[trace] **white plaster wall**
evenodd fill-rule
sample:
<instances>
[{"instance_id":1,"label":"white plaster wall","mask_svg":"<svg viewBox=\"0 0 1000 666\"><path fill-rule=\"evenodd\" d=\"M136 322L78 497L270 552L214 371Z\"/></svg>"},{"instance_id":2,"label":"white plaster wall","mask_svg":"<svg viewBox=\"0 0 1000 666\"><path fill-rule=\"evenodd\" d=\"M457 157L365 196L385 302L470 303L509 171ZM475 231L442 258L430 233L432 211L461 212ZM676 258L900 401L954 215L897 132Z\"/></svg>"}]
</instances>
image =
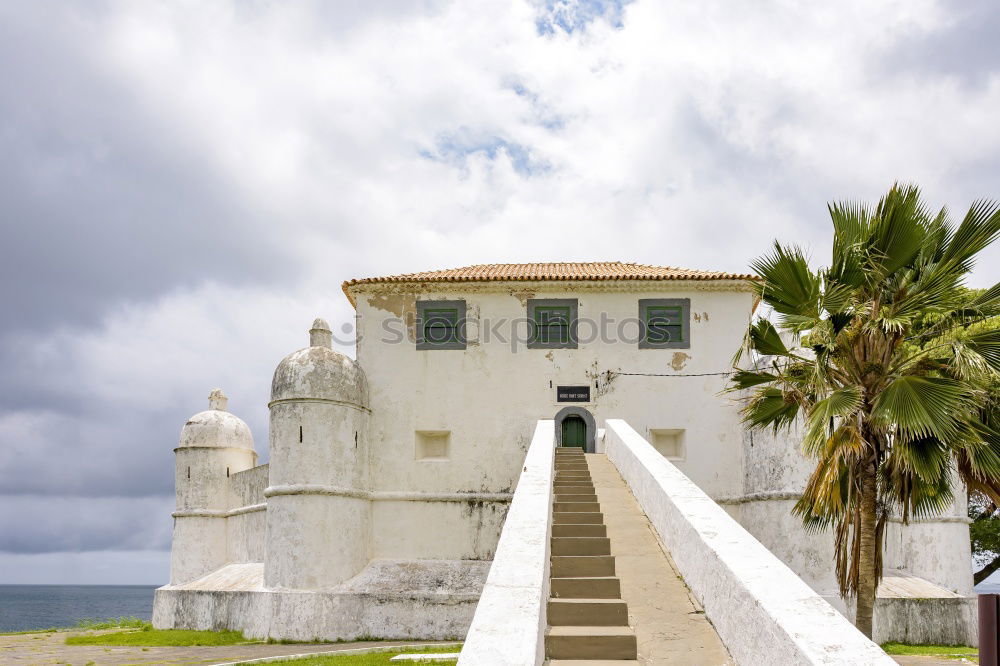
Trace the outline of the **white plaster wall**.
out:
<instances>
[{"instance_id":1,"label":"white plaster wall","mask_svg":"<svg viewBox=\"0 0 1000 666\"><path fill-rule=\"evenodd\" d=\"M266 511L258 510L232 515L226 519L227 551L227 562L237 563L252 562L265 562L266 541L265 537L267 526Z\"/></svg>"},{"instance_id":2,"label":"white plaster wall","mask_svg":"<svg viewBox=\"0 0 1000 666\"><path fill-rule=\"evenodd\" d=\"M524 461L506 524L503 528L495 556L459 659L460 666L533 666L544 662L544 636L547 626L546 606L549 595L549 576L552 493L554 469L554 423L548 419L537 423L531 445Z\"/></svg>"},{"instance_id":3,"label":"white plaster wall","mask_svg":"<svg viewBox=\"0 0 1000 666\"><path fill-rule=\"evenodd\" d=\"M268 485L269 475L269 465L265 464L230 475L228 508L233 509L259 504L265 502L264 492Z\"/></svg>"},{"instance_id":4,"label":"white plaster wall","mask_svg":"<svg viewBox=\"0 0 1000 666\"><path fill-rule=\"evenodd\" d=\"M593 402L579 405L589 410L598 422L609 416L624 418L646 433L649 428L684 429L687 454L677 465L712 494L732 495L742 491L742 450L737 410L728 398L719 396L725 377L655 377L617 376L608 383L606 371L675 374L724 372L746 329L753 295L713 283L656 283L654 291L642 291L649 285L558 285L455 285L426 293L356 294L359 323L358 360L365 370L370 391L372 456L371 475L373 490L481 493L511 492L536 421L551 418L568 403L556 403L555 385L590 384ZM617 321L631 320L634 336L639 298L691 298L690 350L639 350L637 343L582 341L577 350L528 350L521 341L512 352L511 343L486 330L487 321L518 321L522 341L526 335L526 298L578 298L580 319L600 320L601 312ZM412 319L417 298L432 300L465 299L470 320L466 351L416 351L414 342L386 331L386 320ZM468 531L481 531L479 519L451 523L454 508L439 504L401 510L421 520L383 520L380 506L374 523L376 549L389 548L389 543L425 542L424 519ZM415 460L416 430L451 431L447 462ZM417 550L443 558L466 557L472 540L485 541L471 533L460 539L442 539L431 551Z\"/></svg>"},{"instance_id":5,"label":"white plaster wall","mask_svg":"<svg viewBox=\"0 0 1000 666\"><path fill-rule=\"evenodd\" d=\"M509 505L507 502L466 500L462 501L377 501L373 503L373 524L379 526L374 535L374 557L393 559L441 559L492 560L497 538L502 529ZM416 531L413 526L426 526Z\"/></svg>"},{"instance_id":6,"label":"white plaster wall","mask_svg":"<svg viewBox=\"0 0 1000 666\"><path fill-rule=\"evenodd\" d=\"M222 517L206 516L175 517L173 529L170 572L170 584L175 585L189 582L224 565L228 558L227 543L226 519Z\"/></svg>"},{"instance_id":7,"label":"white plaster wall","mask_svg":"<svg viewBox=\"0 0 1000 666\"><path fill-rule=\"evenodd\" d=\"M906 571L963 596L973 595L973 577L971 564L971 546L968 524L965 515L957 516L952 515L941 518L933 518L926 521L913 521L907 526L892 521L886 526L885 543L886 547L885 558L886 567ZM956 507L964 507L964 498L956 500Z\"/></svg>"},{"instance_id":8,"label":"white plaster wall","mask_svg":"<svg viewBox=\"0 0 1000 666\"><path fill-rule=\"evenodd\" d=\"M737 663L744 664L882 664L889 666L894 663L879 647L867 639L719 506L659 453L623 420L607 420L606 446L608 458L618 469L669 552L678 569Z\"/></svg>"},{"instance_id":9,"label":"white plaster wall","mask_svg":"<svg viewBox=\"0 0 1000 666\"><path fill-rule=\"evenodd\" d=\"M269 498L267 514L267 550L265 562L265 582L267 587L276 589L313 590L335 586L360 572L370 558L367 529L370 522L370 503L366 500L344 497L313 494L277 496Z\"/></svg>"},{"instance_id":10,"label":"white plaster wall","mask_svg":"<svg viewBox=\"0 0 1000 666\"><path fill-rule=\"evenodd\" d=\"M371 504L365 492L368 481L368 414L364 408L352 405L306 400L272 403L270 428L271 456L267 497L265 580L268 587L280 589L321 589L341 583L361 571L371 558Z\"/></svg>"}]
</instances>

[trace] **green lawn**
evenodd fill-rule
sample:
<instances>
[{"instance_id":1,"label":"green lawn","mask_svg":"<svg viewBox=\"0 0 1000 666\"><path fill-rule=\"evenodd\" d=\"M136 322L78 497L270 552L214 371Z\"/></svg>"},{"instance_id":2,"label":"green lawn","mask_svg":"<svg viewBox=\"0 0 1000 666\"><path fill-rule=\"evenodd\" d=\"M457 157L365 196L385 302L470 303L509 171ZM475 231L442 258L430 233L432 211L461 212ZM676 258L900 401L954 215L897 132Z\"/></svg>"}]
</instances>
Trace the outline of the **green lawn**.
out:
<instances>
[{"instance_id":1,"label":"green lawn","mask_svg":"<svg viewBox=\"0 0 1000 666\"><path fill-rule=\"evenodd\" d=\"M978 656L978 648L967 646L923 645L913 645L892 642L881 645L884 651L891 655L913 655L936 656L946 658L958 659Z\"/></svg>"},{"instance_id":2,"label":"green lawn","mask_svg":"<svg viewBox=\"0 0 1000 666\"><path fill-rule=\"evenodd\" d=\"M229 631L202 631L169 629L171 630L156 630L148 626L141 629L101 634L90 634L70 636L65 640L67 645L135 646L215 646L254 642L245 638L241 632Z\"/></svg>"},{"instance_id":3,"label":"green lawn","mask_svg":"<svg viewBox=\"0 0 1000 666\"><path fill-rule=\"evenodd\" d=\"M320 655L298 659L283 660L269 663L270 664L287 664L295 666L396 666L388 660L395 655L406 653L458 653L461 646L428 646L420 648L397 649L383 652L348 655ZM456 664L456 660L444 662L425 662L429 664L441 665ZM422 662L409 662L417 665Z\"/></svg>"}]
</instances>

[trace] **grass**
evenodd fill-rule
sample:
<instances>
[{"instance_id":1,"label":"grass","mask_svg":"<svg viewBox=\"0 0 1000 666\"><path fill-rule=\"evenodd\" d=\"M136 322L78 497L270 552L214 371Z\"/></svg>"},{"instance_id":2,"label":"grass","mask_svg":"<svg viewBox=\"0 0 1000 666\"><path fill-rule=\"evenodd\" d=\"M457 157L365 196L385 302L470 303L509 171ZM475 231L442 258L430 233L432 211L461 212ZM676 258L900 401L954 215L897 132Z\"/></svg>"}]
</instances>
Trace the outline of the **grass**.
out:
<instances>
[{"instance_id":1,"label":"grass","mask_svg":"<svg viewBox=\"0 0 1000 666\"><path fill-rule=\"evenodd\" d=\"M398 654L423 653L457 653L460 649L460 644L450 646L429 646L418 648L403 648L380 652L360 654L338 655L334 654L326 655L318 655L297 659L292 659L270 662L268 664L289 664L295 666L396 666L390 662L390 658ZM443 662L426 662L438 665L457 664L456 660ZM421 662L412 662L418 664Z\"/></svg>"},{"instance_id":2,"label":"grass","mask_svg":"<svg viewBox=\"0 0 1000 666\"><path fill-rule=\"evenodd\" d=\"M74 627L57 627L43 628L12 632L0 632L0 635L19 635L61 632L79 630L99 630L121 628L144 629L147 625L151 627L149 622L131 616L105 619L79 619Z\"/></svg>"},{"instance_id":3,"label":"grass","mask_svg":"<svg viewBox=\"0 0 1000 666\"><path fill-rule=\"evenodd\" d=\"M912 645L893 642L889 642L881 646L885 652L891 655L912 655L935 656L954 659L959 659L972 656L973 657L978 656L978 648L967 646L929 645Z\"/></svg>"},{"instance_id":4,"label":"grass","mask_svg":"<svg viewBox=\"0 0 1000 666\"><path fill-rule=\"evenodd\" d=\"M68 636L66 640L67 645L135 646L147 647L166 646L221 646L256 642L245 638L241 632L231 631L204 631L173 629L163 630L153 629L149 623L143 623L139 630L134 629L111 633Z\"/></svg>"},{"instance_id":5,"label":"grass","mask_svg":"<svg viewBox=\"0 0 1000 666\"><path fill-rule=\"evenodd\" d=\"M127 629L140 629L153 628L150 622L134 617L130 616L128 617L123 617L103 619L86 619L78 620L74 629L85 630L102 630L118 628Z\"/></svg>"}]
</instances>

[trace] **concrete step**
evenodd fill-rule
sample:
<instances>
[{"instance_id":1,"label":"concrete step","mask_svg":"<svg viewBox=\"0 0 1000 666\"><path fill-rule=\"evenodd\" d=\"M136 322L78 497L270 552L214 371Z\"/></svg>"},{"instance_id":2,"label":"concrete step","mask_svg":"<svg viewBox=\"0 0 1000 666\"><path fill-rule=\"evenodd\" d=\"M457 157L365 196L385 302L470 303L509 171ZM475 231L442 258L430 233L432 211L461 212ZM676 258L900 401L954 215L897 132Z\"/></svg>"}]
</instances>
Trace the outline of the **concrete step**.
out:
<instances>
[{"instance_id":1,"label":"concrete step","mask_svg":"<svg viewBox=\"0 0 1000 666\"><path fill-rule=\"evenodd\" d=\"M597 502L553 502L553 513L563 512L592 513L600 512L600 504Z\"/></svg>"},{"instance_id":2,"label":"concrete step","mask_svg":"<svg viewBox=\"0 0 1000 666\"><path fill-rule=\"evenodd\" d=\"M603 525L603 514L598 512L563 512L557 513L553 512L553 524L576 524Z\"/></svg>"},{"instance_id":3,"label":"concrete step","mask_svg":"<svg viewBox=\"0 0 1000 666\"><path fill-rule=\"evenodd\" d=\"M551 578L594 577L615 576L615 558L609 555L595 556L551 556Z\"/></svg>"},{"instance_id":4,"label":"concrete step","mask_svg":"<svg viewBox=\"0 0 1000 666\"><path fill-rule=\"evenodd\" d=\"M552 525L552 537L603 537L607 536L607 531L604 525L585 524L567 525Z\"/></svg>"},{"instance_id":5,"label":"concrete step","mask_svg":"<svg viewBox=\"0 0 1000 666\"><path fill-rule=\"evenodd\" d=\"M589 472L589 467L585 462L565 461L567 462L559 461L555 461L555 470L574 471L585 471Z\"/></svg>"},{"instance_id":6,"label":"concrete step","mask_svg":"<svg viewBox=\"0 0 1000 666\"><path fill-rule=\"evenodd\" d=\"M557 490L554 501L562 503L572 502L597 503L597 498L595 493L572 493L558 492L560 489L555 489Z\"/></svg>"},{"instance_id":7,"label":"concrete step","mask_svg":"<svg viewBox=\"0 0 1000 666\"><path fill-rule=\"evenodd\" d=\"M567 471L565 472L556 470L554 481L573 480L584 480L588 482L593 482L589 472L581 471Z\"/></svg>"},{"instance_id":8,"label":"concrete step","mask_svg":"<svg viewBox=\"0 0 1000 666\"><path fill-rule=\"evenodd\" d=\"M549 599L547 607L547 618L550 626L628 626L628 613L626 603L619 599Z\"/></svg>"},{"instance_id":9,"label":"concrete step","mask_svg":"<svg viewBox=\"0 0 1000 666\"><path fill-rule=\"evenodd\" d=\"M596 576L591 577L559 578L554 576L550 581L550 593L553 598L582 599L621 599L620 580L612 576Z\"/></svg>"},{"instance_id":10,"label":"concrete step","mask_svg":"<svg viewBox=\"0 0 1000 666\"><path fill-rule=\"evenodd\" d=\"M585 659L589 660L604 659L635 660L637 656L637 644L633 630L629 627L580 627L556 626L550 627L546 635L546 656L551 659Z\"/></svg>"},{"instance_id":11,"label":"concrete step","mask_svg":"<svg viewBox=\"0 0 1000 666\"><path fill-rule=\"evenodd\" d=\"M552 537L551 542L551 556L589 556L610 555L610 540L606 537Z\"/></svg>"},{"instance_id":12,"label":"concrete step","mask_svg":"<svg viewBox=\"0 0 1000 666\"><path fill-rule=\"evenodd\" d=\"M560 484L559 483L555 484L555 493L576 493L582 495L594 495L594 486L580 483L568 483Z\"/></svg>"},{"instance_id":13,"label":"concrete step","mask_svg":"<svg viewBox=\"0 0 1000 666\"><path fill-rule=\"evenodd\" d=\"M583 447L557 447L555 451L557 455L584 455Z\"/></svg>"}]
</instances>

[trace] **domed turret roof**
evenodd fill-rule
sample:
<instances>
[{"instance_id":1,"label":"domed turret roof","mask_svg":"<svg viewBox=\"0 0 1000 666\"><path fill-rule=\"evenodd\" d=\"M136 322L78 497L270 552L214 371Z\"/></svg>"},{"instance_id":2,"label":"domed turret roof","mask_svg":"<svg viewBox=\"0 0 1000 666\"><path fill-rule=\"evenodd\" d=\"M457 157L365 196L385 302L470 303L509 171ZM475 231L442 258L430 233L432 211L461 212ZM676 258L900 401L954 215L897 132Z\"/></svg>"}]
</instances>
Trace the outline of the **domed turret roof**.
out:
<instances>
[{"instance_id":1,"label":"domed turret roof","mask_svg":"<svg viewBox=\"0 0 1000 666\"><path fill-rule=\"evenodd\" d=\"M364 407L368 407L368 394L366 378L361 368L354 360L332 349L332 334L327 323L322 319L316 319L310 332L310 347L297 351L284 358L276 368L272 383L272 401L304 399L319 399L337 401Z\"/></svg>"},{"instance_id":2,"label":"domed turret roof","mask_svg":"<svg viewBox=\"0 0 1000 666\"><path fill-rule=\"evenodd\" d=\"M226 410L228 399L220 389L214 389L209 396L209 409L192 416L182 428L179 441L178 448L191 447L241 448L255 450L251 431L244 421Z\"/></svg>"}]
</instances>

